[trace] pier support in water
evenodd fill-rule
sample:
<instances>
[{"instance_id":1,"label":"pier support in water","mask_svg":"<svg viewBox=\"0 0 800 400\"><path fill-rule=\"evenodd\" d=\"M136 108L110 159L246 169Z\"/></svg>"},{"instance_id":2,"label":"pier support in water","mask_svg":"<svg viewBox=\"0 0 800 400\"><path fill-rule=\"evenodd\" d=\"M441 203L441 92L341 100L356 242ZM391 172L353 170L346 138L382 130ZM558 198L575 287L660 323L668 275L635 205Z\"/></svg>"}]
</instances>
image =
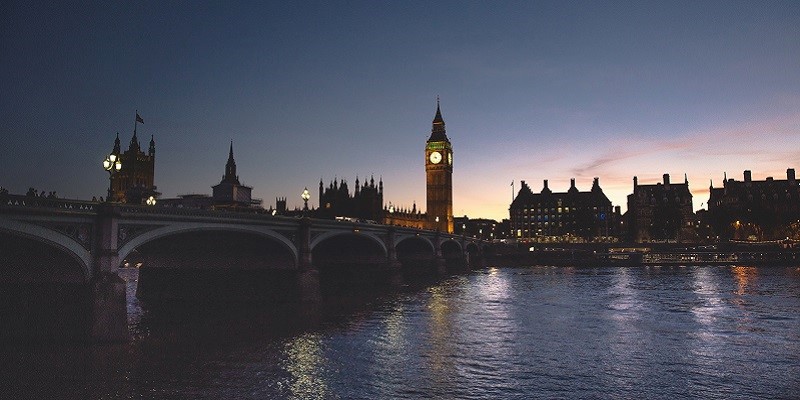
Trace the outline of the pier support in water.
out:
<instances>
[{"instance_id":1,"label":"pier support in water","mask_svg":"<svg viewBox=\"0 0 800 400\"><path fill-rule=\"evenodd\" d=\"M127 311L126 282L115 273L107 272L101 272L95 276L91 284L91 293L92 299L90 340L94 343L113 343L126 342L130 339L127 321Z\"/></svg>"},{"instance_id":2,"label":"pier support in water","mask_svg":"<svg viewBox=\"0 0 800 400\"><path fill-rule=\"evenodd\" d=\"M113 204L104 204L99 214L98 254L95 260L95 273L91 283L91 318L90 341L95 343L126 342L130 339L127 322L127 303L126 282L118 275L119 261L117 229L118 231L117 214Z\"/></svg>"},{"instance_id":3,"label":"pier support in water","mask_svg":"<svg viewBox=\"0 0 800 400\"><path fill-rule=\"evenodd\" d=\"M305 303L316 303L321 301L321 296L319 272L312 264L312 255L310 246L311 238L310 232L311 230L311 222L309 218L303 217L300 222L298 230L297 240L298 256L298 273L297 277L298 283L300 300Z\"/></svg>"}]
</instances>

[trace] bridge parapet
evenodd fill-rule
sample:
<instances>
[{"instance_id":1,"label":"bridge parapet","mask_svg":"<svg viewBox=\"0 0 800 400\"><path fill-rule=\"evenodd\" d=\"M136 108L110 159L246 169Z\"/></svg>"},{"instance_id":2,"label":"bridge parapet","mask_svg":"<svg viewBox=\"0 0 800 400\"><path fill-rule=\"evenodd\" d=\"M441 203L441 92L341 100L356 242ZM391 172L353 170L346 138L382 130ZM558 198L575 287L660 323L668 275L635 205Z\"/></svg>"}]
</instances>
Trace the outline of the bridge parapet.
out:
<instances>
[{"instance_id":1,"label":"bridge parapet","mask_svg":"<svg viewBox=\"0 0 800 400\"><path fill-rule=\"evenodd\" d=\"M28 212L36 209L91 213L96 212L98 205L102 203L88 201L42 197L4 194L6 195L0 195L0 208L5 212L13 212L16 210L24 210Z\"/></svg>"}]
</instances>

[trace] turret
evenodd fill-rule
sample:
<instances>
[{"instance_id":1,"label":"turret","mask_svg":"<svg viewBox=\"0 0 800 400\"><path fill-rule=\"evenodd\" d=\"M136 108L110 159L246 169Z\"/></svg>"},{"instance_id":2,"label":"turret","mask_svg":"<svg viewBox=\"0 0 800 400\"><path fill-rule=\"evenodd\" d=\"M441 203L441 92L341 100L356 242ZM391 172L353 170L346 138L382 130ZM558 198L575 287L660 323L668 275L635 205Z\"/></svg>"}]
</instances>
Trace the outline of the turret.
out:
<instances>
[{"instance_id":1,"label":"turret","mask_svg":"<svg viewBox=\"0 0 800 400\"><path fill-rule=\"evenodd\" d=\"M155 136L151 135L151 139L149 144L149 148L148 155L152 157L155 155L155 146L154 137Z\"/></svg>"}]
</instances>

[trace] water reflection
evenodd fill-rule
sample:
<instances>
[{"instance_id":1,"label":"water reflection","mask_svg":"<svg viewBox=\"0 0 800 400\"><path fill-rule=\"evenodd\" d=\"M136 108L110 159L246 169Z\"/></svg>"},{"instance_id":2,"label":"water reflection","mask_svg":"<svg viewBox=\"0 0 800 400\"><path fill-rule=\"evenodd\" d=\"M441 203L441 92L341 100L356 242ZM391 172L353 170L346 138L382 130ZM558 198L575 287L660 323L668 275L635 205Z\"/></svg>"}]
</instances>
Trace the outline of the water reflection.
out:
<instances>
[{"instance_id":1,"label":"water reflection","mask_svg":"<svg viewBox=\"0 0 800 400\"><path fill-rule=\"evenodd\" d=\"M731 269L737 284L737 289L734 294L740 295L744 295L754 290L752 287L755 286L758 270L756 267L748 266L733 266Z\"/></svg>"},{"instance_id":2,"label":"water reflection","mask_svg":"<svg viewBox=\"0 0 800 400\"><path fill-rule=\"evenodd\" d=\"M176 314L134 309L142 317L131 321L141 333L132 344L112 351L110 347L15 350L0 367L0 398L174 398L211 399L234 398L361 399L474 398L726 398L795 398L800 384L800 272L793 268L709 267L665 268L494 268L466 274L385 299L364 301L372 305L353 308L323 307L313 324L293 322L310 320L295 310L269 317L266 310L226 311L224 319L202 308L181 308ZM11 382L11 396L1 384ZM196 317L181 316L198 309Z\"/></svg>"},{"instance_id":3,"label":"water reflection","mask_svg":"<svg viewBox=\"0 0 800 400\"><path fill-rule=\"evenodd\" d=\"M435 385L445 387L450 377L455 372L453 367L452 360L448 355L453 353L452 344L457 338L457 332L454 332L451 319L453 305L446 286L437 286L429 289L430 296L427 309L430 315L428 324L429 340L429 349L427 353L428 365Z\"/></svg>"},{"instance_id":4,"label":"water reflection","mask_svg":"<svg viewBox=\"0 0 800 400\"><path fill-rule=\"evenodd\" d=\"M284 347L285 358L284 368L291 376L288 385L292 398L303 399L324 399L330 393L325 378L325 357L323 353L321 335L314 333L305 333L287 341Z\"/></svg>"}]
</instances>

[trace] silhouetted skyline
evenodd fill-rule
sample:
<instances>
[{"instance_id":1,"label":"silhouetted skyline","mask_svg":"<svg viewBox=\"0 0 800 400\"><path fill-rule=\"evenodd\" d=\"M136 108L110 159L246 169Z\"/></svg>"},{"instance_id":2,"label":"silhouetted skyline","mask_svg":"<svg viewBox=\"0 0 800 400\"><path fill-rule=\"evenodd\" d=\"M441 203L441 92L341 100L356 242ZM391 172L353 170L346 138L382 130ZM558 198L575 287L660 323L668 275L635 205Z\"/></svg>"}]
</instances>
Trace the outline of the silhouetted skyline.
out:
<instances>
[{"instance_id":1,"label":"silhouetted skyline","mask_svg":"<svg viewBox=\"0 0 800 400\"><path fill-rule=\"evenodd\" d=\"M547 178L553 190L565 191L574 177L580 190L589 190L595 176L614 205L624 205L635 174L641 183L658 183L663 173L688 177L696 209L708 199L709 179L720 187L723 173L740 180L744 170L753 170L753 179L784 176L787 168L800 168L800 5L796 2L667 2L663 3L469 2L345 2L325 3L127 3L33 4L9 1L0 6L3 72L0 76L0 132L5 141L0 154L1 185L18 194L30 187L84 200L105 194L109 180L101 165L118 131L123 144L131 139L136 109L146 122L137 129L140 141L156 140L155 183L166 198L188 193L208 193L223 173L232 139L240 178L268 208L278 196L287 196L289 207L302 206L301 190L340 177L383 177L386 201L401 206L425 204L424 148L439 95L454 153L454 215L507 219L513 181L526 180L535 192Z\"/></svg>"}]
</instances>

